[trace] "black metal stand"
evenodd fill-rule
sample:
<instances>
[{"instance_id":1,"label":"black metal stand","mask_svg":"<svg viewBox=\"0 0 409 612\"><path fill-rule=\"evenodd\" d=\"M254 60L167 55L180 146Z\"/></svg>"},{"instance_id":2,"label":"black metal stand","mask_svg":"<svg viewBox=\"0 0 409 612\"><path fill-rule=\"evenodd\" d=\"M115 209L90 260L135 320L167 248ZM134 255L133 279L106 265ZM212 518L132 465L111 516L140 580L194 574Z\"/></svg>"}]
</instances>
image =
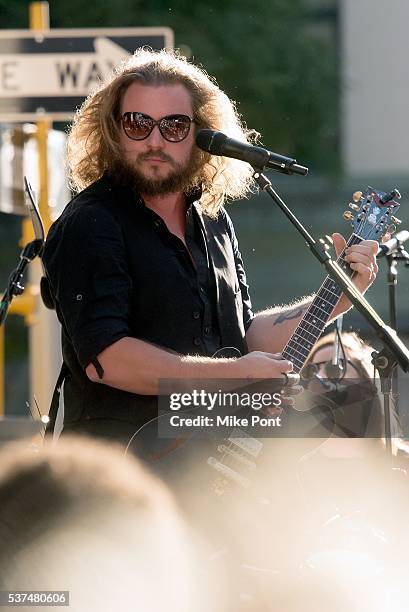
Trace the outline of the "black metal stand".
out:
<instances>
[{"instance_id":1,"label":"black metal stand","mask_svg":"<svg viewBox=\"0 0 409 612\"><path fill-rule=\"evenodd\" d=\"M387 278L389 301L389 318L391 327L397 332L397 322L396 299L396 292L398 276L398 271L397 264L399 260L405 262L405 267L409 267L409 254L404 250L402 245L399 245L396 251L390 254L386 257L388 267Z\"/></svg>"},{"instance_id":2,"label":"black metal stand","mask_svg":"<svg viewBox=\"0 0 409 612\"><path fill-rule=\"evenodd\" d=\"M23 293L24 287L21 283L26 269L29 263L40 254L43 246L43 241L36 239L25 246L20 256L20 261L16 269L10 274L8 285L3 295L0 305L0 326L5 322L10 304L14 297Z\"/></svg>"},{"instance_id":3,"label":"black metal stand","mask_svg":"<svg viewBox=\"0 0 409 612\"><path fill-rule=\"evenodd\" d=\"M397 332L398 331L396 301L396 294L398 275L398 269L397 264L399 260L405 262L406 267L409 267L409 254L404 249L402 244L399 244L395 252L390 254L386 257L388 269L387 274L387 278L389 301L389 318L391 327ZM395 367L392 372L392 377L390 393L395 409L399 412L399 395L398 372Z\"/></svg>"},{"instance_id":4,"label":"black metal stand","mask_svg":"<svg viewBox=\"0 0 409 612\"><path fill-rule=\"evenodd\" d=\"M25 246L20 256L20 261L18 267L10 274L8 285L3 295L0 305L0 327L6 319L9 307L11 302L14 297L23 293L24 287L21 283L25 271L29 263L38 256L41 256L45 239L45 235L44 228L33 191L27 177L24 176L24 182L25 202L28 208L34 231L35 239Z\"/></svg>"},{"instance_id":5,"label":"black metal stand","mask_svg":"<svg viewBox=\"0 0 409 612\"><path fill-rule=\"evenodd\" d=\"M331 277L363 316L372 328L384 347L380 352L373 354L374 363L380 375L382 392L384 396L385 410L385 434L387 452L392 458L390 416L390 407L389 403L391 387L391 374L398 363L405 372L409 371L409 350L397 336L395 331L385 324L375 311L353 284L338 264L332 260L326 249L312 237L272 187L270 180L264 175L260 169L254 168L255 172L253 176L259 187L269 195L295 227L305 240L312 253L325 268Z\"/></svg>"}]
</instances>

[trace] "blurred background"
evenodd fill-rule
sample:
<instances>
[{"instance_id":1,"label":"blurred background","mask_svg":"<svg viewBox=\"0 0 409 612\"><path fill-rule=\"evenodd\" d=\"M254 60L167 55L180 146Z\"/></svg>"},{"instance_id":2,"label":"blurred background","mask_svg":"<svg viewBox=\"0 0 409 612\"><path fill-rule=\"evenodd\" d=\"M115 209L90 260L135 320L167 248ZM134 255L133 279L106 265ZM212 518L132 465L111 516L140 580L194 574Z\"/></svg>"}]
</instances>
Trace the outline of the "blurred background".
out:
<instances>
[{"instance_id":1,"label":"blurred background","mask_svg":"<svg viewBox=\"0 0 409 612\"><path fill-rule=\"evenodd\" d=\"M106 0L102 3L87 3L77 0L54 0L49 3L50 28L96 28L169 27L174 33L174 46L194 61L203 65L237 105L248 126L260 132L262 144L274 151L294 157L311 170L307 177L269 174L273 184L290 207L316 238L338 231L349 237L352 227L341 218L355 190L364 190L369 185L385 191L396 187L401 191L400 230L409 226L408 124L409 86L407 70L409 5L407 0L396 0L391 4L376 0L199 0ZM234 221L248 277L255 309L288 302L318 289L325 275L302 240L283 215L267 197L255 194L248 200L231 204L228 209ZM29 342L25 317L10 314L7 320L5 339L5 414L27 414L27 403L34 404L29 379ZM5 287L10 272L18 263L22 216L9 212L0 212L0 288ZM29 28L29 3L22 0L0 0L0 34ZM398 329L408 345L409 323L409 268L399 262L397 287ZM382 259L377 281L367 294L369 300L387 323L389 316L386 262ZM344 328L359 331L378 347L377 341L359 314L354 312L345 317ZM53 196L55 211L61 210L70 198L59 186ZM4 197L5 169L8 162L3 139L1 154L0 193ZM401 402L401 417L408 436L409 430L406 402ZM55 155L48 162L60 166L54 170L63 174L62 159ZM7 71L0 52L0 78L5 82ZM39 351L36 366L41 369L48 359ZM53 129L65 132L68 122L53 123ZM10 123L0 123L2 131L10 128ZM46 414L49 405L40 405L40 411Z\"/></svg>"}]
</instances>

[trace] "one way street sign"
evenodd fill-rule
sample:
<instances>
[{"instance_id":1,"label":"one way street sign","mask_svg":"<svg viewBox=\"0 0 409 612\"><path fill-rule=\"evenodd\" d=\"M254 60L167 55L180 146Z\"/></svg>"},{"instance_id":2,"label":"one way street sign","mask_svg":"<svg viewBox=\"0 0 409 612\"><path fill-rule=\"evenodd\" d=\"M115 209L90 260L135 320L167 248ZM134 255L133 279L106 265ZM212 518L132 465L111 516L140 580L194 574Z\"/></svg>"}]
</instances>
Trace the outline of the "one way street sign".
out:
<instances>
[{"instance_id":1,"label":"one way street sign","mask_svg":"<svg viewBox=\"0 0 409 612\"><path fill-rule=\"evenodd\" d=\"M157 49L173 47L173 32L168 28L122 28L120 29L98 29L52 30L40 33L27 30L3 30L0 34L0 122L27 121L34 121L44 114L55 120L70 120L76 109L101 80L108 76L114 67L127 58L140 46L148 46Z\"/></svg>"}]
</instances>

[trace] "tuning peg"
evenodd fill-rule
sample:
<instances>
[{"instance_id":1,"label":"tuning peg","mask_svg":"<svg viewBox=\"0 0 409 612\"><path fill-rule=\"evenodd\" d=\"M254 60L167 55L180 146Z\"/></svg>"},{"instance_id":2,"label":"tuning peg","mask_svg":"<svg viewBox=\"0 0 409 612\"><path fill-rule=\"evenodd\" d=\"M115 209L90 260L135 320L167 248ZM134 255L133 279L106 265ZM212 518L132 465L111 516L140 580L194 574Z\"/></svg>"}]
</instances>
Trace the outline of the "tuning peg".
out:
<instances>
[{"instance_id":1,"label":"tuning peg","mask_svg":"<svg viewBox=\"0 0 409 612\"><path fill-rule=\"evenodd\" d=\"M356 191L355 193L354 191L352 198L354 202L359 202L362 197L363 193L362 191Z\"/></svg>"},{"instance_id":2,"label":"tuning peg","mask_svg":"<svg viewBox=\"0 0 409 612\"><path fill-rule=\"evenodd\" d=\"M349 206L352 210L356 211L360 210L360 206L359 205L352 202L351 203L350 201Z\"/></svg>"},{"instance_id":3,"label":"tuning peg","mask_svg":"<svg viewBox=\"0 0 409 612\"><path fill-rule=\"evenodd\" d=\"M401 195L399 191L395 188L394 189L389 192L390 193L385 193L379 200L381 204L385 204L388 202L392 201L394 198L399 199L401 198Z\"/></svg>"},{"instance_id":4,"label":"tuning peg","mask_svg":"<svg viewBox=\"0 0 409 612\"><path fill-rule=\"evenodd\" d=\"M393 216L391 216L391 220L394 224L399 225L400 225L402 221L399 219Z\"/></svg>"},{"instance_id":5,"label":"tuning peg","mask_svg":"<svg viewBox=\"0 0 409 612\"><path fill-rule=\"evenodd\" d=\"M344 220L348 221L352 221L354 218L354 216L351 211L347 210L343 213L343 216Z\"/></svg>"}]
</instances>

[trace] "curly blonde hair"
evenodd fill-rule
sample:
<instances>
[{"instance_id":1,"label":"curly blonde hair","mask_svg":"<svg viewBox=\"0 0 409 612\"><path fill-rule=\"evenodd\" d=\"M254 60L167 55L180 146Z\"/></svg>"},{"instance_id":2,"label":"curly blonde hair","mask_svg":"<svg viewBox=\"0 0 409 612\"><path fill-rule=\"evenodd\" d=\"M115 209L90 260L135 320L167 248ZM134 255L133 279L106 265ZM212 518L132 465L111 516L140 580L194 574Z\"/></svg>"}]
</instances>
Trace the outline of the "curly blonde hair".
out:
<instances>
[{"instance_id":1,"label":"curly blonde hair","mask_svg":"<svg viewBox=\"0 0 409 612\"><path fill-rule=\"evenodd\" d=\"M101 177L113 163L122 160L122 153L119 141L121 99L128 87L135 82L146 85L183 84L191 96L194 119L198 129L207 128L227 133L231 137L246 142L254 142L259 134L246 128L237 111L235 105L203 69L189 62L176 51L155 51L141 47L88 97L76 114L68 137L67 156L70 185L74 191L80 191ZM223 157L215 157L200 151L200 169L193 179L192 187L199 186L203 189L201 204L207 214L214 217L225 201L246 197L253 186L252 167L239 161Z\"/></svg>"}]
</instances>

